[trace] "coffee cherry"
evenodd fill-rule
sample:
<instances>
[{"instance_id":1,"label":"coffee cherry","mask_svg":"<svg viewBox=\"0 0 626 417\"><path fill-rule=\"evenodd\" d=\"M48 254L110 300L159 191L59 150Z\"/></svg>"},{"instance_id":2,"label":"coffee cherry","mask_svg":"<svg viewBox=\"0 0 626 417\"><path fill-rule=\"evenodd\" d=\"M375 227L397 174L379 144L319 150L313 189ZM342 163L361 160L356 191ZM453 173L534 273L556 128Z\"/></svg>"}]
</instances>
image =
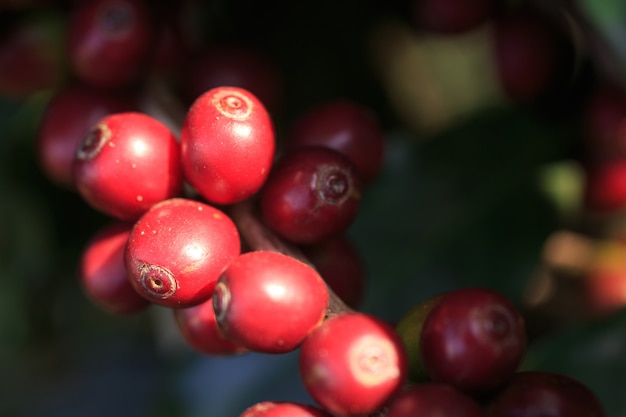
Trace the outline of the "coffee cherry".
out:
<instances>
[{"instance_id":1,"label":"coffee cherry","mask_svg":"<svg viewBox=\"0 0 626 417\"><path fill-rule=\"evenodd\" d=\"M458 390L451 385L436 383L423 383L416 385L410 386L397 395L388 403L385 417L407 417L426 416L449 417L482 417L484 413L480 405L470 396Z\"/></svg>"},{"instance_id":2,"label":"coffee cherry","mask_svg":"<svg viewBox=\"0 0 626 417\"><path fill-rule=\"evenodd\" d=\"M423 325L426 318L432 309L441 299L443 295L435 295L419 303L408 311L398 322L396 329L402 340L406 349L409 363L409 377L411 381L418 383L428 381L429 377L422 360L420 349L420 342Z\"/></svg>"},{"instance_id":3,"label":"coffee cherry","mask_svg":"<svg viewBox=\"0 0 626 417\"><path fill-rule=\"evenodd\" d=\"M492 37L494 52L494 58L500 83L505 94L514 102L525 103L533 101L537 99L550 88L550 84L554 81L554 76L557 72L560 49L559 40L554 29L554 23L539 13L533 10L523 8L501 16L494 20L492 31Z\"/></svg>"},{"instance_id":4,"label":"coffee cherry","mask_svg":"<svg viewBox=\"0 0 626 417\"><path fill-rule=\"evenodd\" d=\"M271 113L277 112L281 108L283 91L281 75L273 61L259 50L241 45L210 45L197 52L187 63L182 82L185 96L191 102L209 90L223 86L239 87L250 92L261 101L266 109Z\"/></svg>"},{"instance_id":5,"label":"coffee cherry","mask_svg":"<svg viewBox=\"0 0 626 417\"><path fill-rule=\"evenodd\" d=\"M626 208L626 157L617 159L600 161L591 164L585 168L586 172L586 177L584 187L584 203L587 210L598 212L615 212Z\"/></svg>"},{"instance_id":6,"label":"coffee cherry","mask_svg":"<svg viewBox=\"0 0 626 417\"><path fill-rule=\"evenodd\" d=\"M275 149L275 136L272 122L263 104L250 91L233 87L219 87L204 93L191 106L183 122L181 133L182 160L185 177L204 199L217 204L231 204L244 200L258 191L265 181L270 171L273 161Z\"/></svg>"},{"instance_id":7,"label":"coffee cherry","mask_svg":"<svg viewBox=\"0 0 626 417\"><path fill-rule=\"evenodd\" d=\"M83 289L91 301L106 312L113 314L132 314L143 310L149 305L148 301L139 295L130 284L124 262L124 251L133 223L115 222L107 225L95 234L86 245L83 251L80 262L80 279Z\"/></svg>"},{"instance_id":8,"label":"coffee cherry","mask_svg":"<svg viewBox=\"0 0 626 417\"><path fill-rule=\"evenodd\" d=\"M497 392L493 398L486 404L486 417L530 417L539 416L562 417L604 417L605 413L601 404L593 392L586 386L577 380L566 375L542 371L526 371L515 373Z\"/></svg>"},{"instance_id":9,"label":"coffee cherry","mask_svg":"<svg viewBox=\"0 0 626 417\"><path fill-rule=\"evenodd\" d=\"M327 284L343 302L353 309L357 308L363 298L366 276L365 266L359 253L347 236L339 235L318 244L303 247L303 252Z\"/></svg>"},{"instance_id":10,"label":"coffee cherry","mask_svg":"<svg viewBox=\"0 0 626 417\"><path fill-rule=\"evenodd\" d=\"M152 302L168 307L189 307L202 303L211 297L216 282L223 270L239 255L240 249L239 235L235 225L229 217L221 211L207 204L182 198L174 198L155 205L137 221L130 234L125 254L125 262L132 284L139 293Z\"/></svg>"},{"instance_id":11,"label":"coffee cherry","mask_svg":"<svg viewBox=\"0 0 626 417\"><path fill-rule=\"evenodd\" d=\"M295 150L283 156L274 167L260 194L260 207L263 220L267 225L284 238L292 242L302 244L314 244L344 232L356 216L361 198L361 183L351 163L345 157L334 150L322 147L309 147Z\"/></svg>"},{"instance_id":12,"label":"coffee cherry","mask_svg":"<svg viewBox=\"0 0 626 417\"><path fill-rule=\"evenodd\" d=\"M254 405L245 410L239 417L332 417L330 414L314 406L290 402L274 402L266 401Z\"/></svg>"},{"instance_id":13,"label":"coffee cherry","mask_svg":"<svg viewBox=\"0 0 626 417\"><path fill-rule=\"evenodd\" d=\"M361 313L345 313L328 319L307 337L301 347L299 364L301 377L308 392L314 400L331 413L343 416L360 416L375 412L400 389L406 378L406 354L398 335L386 324L377 318Z\"/></svg>"},{"instance_id":14,"label":"coffee cherry","mask_svg":"<svg viewBox=\"0 0 626 417\"><path fill-rule=\"evenodd\" d=\"M183 185L179 145L173 133L159 121L143 113L128 112L109 115L99 121L78 146L73 172L75 183L79 193L92 207L108 215L124 220L135 220L155 203L180 195Z\"/></svg>"},{"instance_id":15,"label":"coffee cherry","mask_svg":"<svg viewBox=\"0 0 626 417\"><path fill-rule=\"evenodd\" d=\"M150 11L143 0L96 0L80 4L74 10L69 22L68 45L70 64L75 74L86 83L95 87L106 89L115 88L124 88L138 80L146 66L154 44L154 31L151 20Z\"/></svg>"},{"instance_id":16,"label":"coffee cherry","mask_svg":"<svg viewBox=\"0 0 626 417\"><path fill-rule=\"evenodd\" d=\"M416 26L438 34L461 34L477 28L481 25L487 22L492 15L495 7L495 0L413 0L412 15Z\"/></svg>"},{"instance_id":17,"label":"coffee cherry","mask_svg":"<svg viewBox=\"0 0 626 417\"><path fill-rule=\"evenodd\" d=\"M286 149L294 149L311 146L322 146L330 148L344 155L350 160L363 183L370 183L376 178L382 168L384 157L384 134L377 118L371 109L359 103L348 100L335 100L316 107L303 114L293 125L285 141Z\"/></svg>"},{"instance_id":18,"label":"coffee cherry","mask_svg":"<svg viewBox=\"0 0 626 417\"><path fill-rule=\"evenodd\" d=\"M111 114L136 110L137 106L133 99L129 96L108 94L94 91L80 84L75 84L64 88L56 93L48 103L39 122L37 137L37 154L39 163L44 173L48 179L57 185L69 189L75 189L72 169L78 146L93 126L104 117Z\"/></svg>"},{"instance_id":19,"label":"coffee cherry","mask_svg":"<svg viewBox=\"0 0 626 417\"><path fill-rule=\"evenodd\" d=\"M465 288L447 292L432 308L425 319L421 332L419 347L423 365L429 377L435 382L447 383L467 392L478 393L489 391L504 382L516 369L525 351L526 338L523 318L510 301L500 294L491 290L479 288Z\"/></svg>"},{"instance_id":20,"label":"coffee cherry","mask_svg":"<svg viewBox=\"0 0 626 417\"><path fill-rule=\"evenodd\" d=\"M225 336L217 323L213 307L212 298L196 306L185 308L172 309L178 327L187 343L198 352L210 355L228 355L246 352L248 350L234 343Z\"/></svg>"},{"instance_id":21,"label":"coffee cherry","mask_svg":"<svg viewBox=\"0 0 626 417\"><path fill-rule=\"evenodd\" d=\"M213 296L213 304L218 323L228 338L253 351L268 353L283 353L293 350L299 346L307 335L321 323L324 318L328 304L328 293L324 281L312 267L292 257L275 252L261 251L253 251L241 255L226 268L216 284Z\"/></svg>"}]
</instances>

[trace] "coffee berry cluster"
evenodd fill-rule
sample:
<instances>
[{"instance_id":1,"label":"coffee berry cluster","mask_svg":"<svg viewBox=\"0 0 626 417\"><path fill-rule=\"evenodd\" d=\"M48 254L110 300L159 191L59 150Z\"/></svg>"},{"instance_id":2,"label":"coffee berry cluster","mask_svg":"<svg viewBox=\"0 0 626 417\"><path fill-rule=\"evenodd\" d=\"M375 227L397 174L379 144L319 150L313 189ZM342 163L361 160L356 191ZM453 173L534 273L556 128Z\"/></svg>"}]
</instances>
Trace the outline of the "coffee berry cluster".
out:
<instances>
[{"instance_id":1,"label":"coffee berry cluster","mask_svg":"<svg viewBox=\"0 0 626 417\"><path fill-rule=\"evenodd\" d=\"M56 87L38 126L37 149L41 169L52 183L77 193L90 207L110 218L110 222L90 239L78 261L82 288L94 305L110 314L129 315L157 306L170 309L183 339L200 354L219 356L257 352L276 355L298 350L300 379L315 404L303 404L277 398L249 406L239 417L298 417L365 416L404 417L449 416L529 417L533 416L602 417L605 410L589 387L566 375L521 369L528 342L524 316L510 300L490 288L459 288L420 301L395 325L358 310L365 283L364 265L346 233L359 212L362 197L376 180L385 160L385 134L374 111L357 101L338 98L309 109L284 131L276 129L274 115L281 106L280 75L258 51L224 47L203 48L202 59L187 57L185 37L171 11L195 2L129 0L77 0L56 5L69 13L62 48L23 46L21 33L42 29L20 19L10 30L19 63L50 69L29 74L6 71L0 58L0 88L15 96L44 87ZM463 33L494 20L494 54L502 87L512 102L528 104L569 89L557 83L570 61L568 39L530 5L516 6L498 0L415 0L402 6L415 28L447 35ZM626 116L626 100L603 89L595 100L588 125L602 133L587 191L588 205L595 209L612 209L626 205L626 190L613 175L624 175L623 160L616 157L613 120ZM175 77L175 93L168 87Z\"/></svg>"}]
</instances>

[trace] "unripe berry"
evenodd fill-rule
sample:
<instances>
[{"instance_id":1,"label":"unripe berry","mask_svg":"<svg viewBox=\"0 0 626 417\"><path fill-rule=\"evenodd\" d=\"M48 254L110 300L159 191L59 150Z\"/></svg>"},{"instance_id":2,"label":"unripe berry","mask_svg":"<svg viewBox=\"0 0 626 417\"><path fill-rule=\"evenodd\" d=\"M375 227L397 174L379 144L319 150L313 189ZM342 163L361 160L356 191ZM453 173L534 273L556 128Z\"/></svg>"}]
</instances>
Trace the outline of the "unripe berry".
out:
<instances>
[{"instance_id":1,"label":"unripe berry","mask_svg":"<svg viewBox=\"0 0 626 417\"><path fill-rule=\"evenodd\" d=\"M156 204L138 220L130 234L125 254L125 262L132 284L139 293L152 302L168 307L191 307L207 300L211 297L217 280L224 269L239 255L240 249L239 235L235 225L227 215L212 206L196 201L179 198L175 198Z\"/></svg>"},{"instance_id":2,"label":"unripe berry","mask_svg":"<svg viewBox=\"0 0 626 417\"><path fill-rule=\"evenodd\" d=\"M250 91L233 87L218 87L203 94L192 104L183 122L181 133L182 162L185 178L198 192L202 197L215 204L231 204L244 200L258 191L266 180L272 166L275 149L275 137L273 124L263 104Z\"/></svg>"},{"instance_id":3,"label":"unripe berry","mask_svg":"<svg viewBox=\"0 0 626 417\"><path fill-rule=\"evenodd\" d=\"M92 207L108 215L124 220L135 220L156 203L180 195L183 185L179 145L174 135L164 124L149 116L141 113L128 112L112 114L100 120L91 130L78 146L73 170L75 183L79 193Z\"/></svg>"},{"instance_id":4,"label":"unripe berry","mask_svg":"<svg viewBox=\"0 0 626 417\"><path fill-rule=\"evenodd\" d=\"M321 323L324 318L328 304L328 293L324 281L312 267L292 257L275 252L261 251L253 251L241 255L227 267L217 282L213 296L214 308L218 323L228 338L253 351L268 353L281 353L293 350L299 346L307 335Z\"/></svg>"},{"instance_id":5,"label":"unripe berry","mask_svg":"<svg viewBox=\"0 0 626 417\"><path fill-rule=\"evenodd\" d=\"M406 378L406 354L398 335L386 324L377 318L361 313L345 313L328 319L309 335L301 347L300 356L300 373L305 387L314 400L331 413L343 416L361 416L375 412L381 407L400 389Z\"/></svg>"}]
</instances>

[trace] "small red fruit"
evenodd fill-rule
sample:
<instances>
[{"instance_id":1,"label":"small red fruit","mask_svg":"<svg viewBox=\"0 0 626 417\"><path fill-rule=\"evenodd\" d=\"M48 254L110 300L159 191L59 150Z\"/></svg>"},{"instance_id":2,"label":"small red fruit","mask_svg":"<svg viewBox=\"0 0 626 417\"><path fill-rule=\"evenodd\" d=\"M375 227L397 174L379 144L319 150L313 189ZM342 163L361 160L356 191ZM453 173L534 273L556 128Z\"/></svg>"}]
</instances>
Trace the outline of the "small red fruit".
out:
<instances>
[{"instance_id":1,"label":"small red fruit","mask_svg":"<svg viewBox=\"0 0 626 417\"><path fill-rule=\"evenodd\" d=\"M108 215L124 220L135 220L156 203L177 196L182 192L183 184L179 145L174 135L164 124L146 114L131 112L111 114L99 121L82 141L77 150L73 171L75 183L79 193L92 207Z\"/></svg>"},{"instance_id":2,"label":"small red fruit","mask_svg":"<svg viewBox=\"0 0 626 417\"><path fill-rule=\"evenodd\" d=\"M626 158L618 158L616 159L600 161L593 163L586 167L586 178L584 187L585 195L585 205L588 210L600 212L614 212L626 208Z\"/></svg>"},{"instance_id":3,"label":"small red fruit","mask_svg":"<svg viewBox=\"0 0 626 417\"><path fill-rule=\"evenodd\" d=\"M245 410L239 417L332 417L330 414L320 409L310 405L288 402L274 402L266 401L254 405Z\"/></svg>"},{"instance_id":4,"label":"small red fruit","mask_svg":"<svg viewBox=\"0 0 626 417\"><path fill-rule=\"evenodd\" d=\"M272 166L275 149L275 137L273 124L263 104L250 91L233 87L218 87L203 94L191 106L184 120L181 131L181 140L182 160L185 177L201 196L211 202L218 204L231 204L244 200L258 191L265 181Z\"/></svg>"},{"instance_id":5,"label":"small red fruit","mask_svg":"<svg viewBox=\"0 0 626 417\"><path fill-rule=\"evenodd\" d=\"M370 183L376 178L382 168L384 156L384 134L377 118L373 111L360 103L347 100L335 100L316 107L303 114L293 125L285 141L287 148L292 149L311 146L322 146L330 148L346 156L352 163L363 183Z\"/></svg>"},{"instance_id":6,"label":"small red fruit","mask_svg":"<svg viewBox=\"0 0 626 417\"><path fill-rule=\"evenodd\" d=\"M553 417L604 417L605 413L602 405L592 391L578 380L563 374L541 371L526 371L515 373L497 392L494 397L490 399L486 406L486 417L548 416Z\"/></svg>"},{"instance_id":7,"label":"small red fruit","mask_svg":"<svg viewBox=\"0 0 626 417\"><path fill-rule=\"evenodd\" d=\"M149 305L148 301L139 295L130 284L124 262L124 251L133 223L114 222L104 227L92 237L83 250L80 263L80 280L83 288L90 300L105 311L114 314L132 314L143 310Z\"/></svg>"},{"instance_id":8,"label":"small red fruit","mask_svg":"<svg viewBox=\"0 0 626 417\"><path fill-rule=\"evenodd\" d=\"M45 175L56 185L73 190L75 186L72 172L78 146L93 126L104 117L110 114L135 110L137 106L132 98L124 95L114 95L101 92L96 92L82 85L75 84L58 91L48 103L39 123L37 138L37 154L40 165Z\"/></svg>"},{"instance_id":9,"label":"small red fruit","mask_svg":"<svg viewBox=\"0 0 626 417\"><path fill-rule=\"evenodd\" d=\"M271 173L260 193L260 206L262 219L273 230L287 240L300 244L315 244L344 232L356 217L361 199L361 183L353 166L347 158L332 149L321 147L308 147L298 149L284 155L273 168Z\"/></svg>"},{"instance_id":10,"label":"small red fruit","mask_svg":"<svg viewBox=\"0 0 626 417\"><path fill-rule=\"evenodd\" d=\"M446 293L436 303L426 317L421 331L420 344L421 359L428 375L435 382L448 383L466 392L481 393L496 388L514 373L525 352L526 344L524 321L521 315L508 299L495 291L479 288L463 288Z\"/></svg>"},{"instance_id":11,"label":"small red fruit","mask_svg":"<svg viewBox=\"0 0 626 417\"><path fill-rule=\"evenodd\" d=\"M69 55L71 66L76 75L86 83L99 88L124 88L138 80L150 58L154 42L154 33L150 10L144 0L95 0L79 4L70 18L68 31Z\"/></svg>"},{"instance_id":12,"label":"small red fruit","mask_svg":"<svg viewBox=\"0 0 626 417\"><path fill-rule=\"evenodd\" d=\"M343 416L361 416L377 412L402 386L406 379L407 358L401 341L396 333L387 324L376 318L362 313L345 313L328 319L308 336L300 348L300 374L306 389L313 399L329 412Z\"/></svg>"},{"instance_id":13,"label":"small red fruit","mask_svg":"<svg viewBox=\"0 0 626 417\"><path fill-rule=\"evenodd\" d=\"M246 352L248 350L234 343L226 337L218 326L213 307L212 298L196 306L185 308L172 309L178 326L184 338L189 345L198 352L210 355L228 355Z\"/></svg>"},{"instance_id":14,"label":"small red fruit","mask_svg":"<svg viewBox=\"0 0 626 417\"><path fill-rule=\"evenodd\" d=\"M268 353L283 353L296 349L308 334L320 324L324 318L328 304L328 293L324 281L312 267L294 258L276 252L260 251L253 251L241 255L226 268L216 284L213 296L213 304L218 323L226 336L235 342L253 351Z\"/></svg>"},{"instance_id":15,"label":"small red fruit","mask_svg":"<svg viewBox=\"0 0 626 417\"><path fill-rule=\"evenodd\" d=\"M386 407L385 417L414 417L419 416L458 417L483 417L484 413L480 405L470 396L447 384L433 383L423 383L410 386L404 390L390 401Z\"/></svg>"},{"instance_id":16,"label":"small red fruit","mask_svg":"<svg viewBox=\"0 0 626 417\"><path fill-rule=\"evenodd\" d=\"M129 237L125 255L125 262L132 284L139 293L152 302L168 307L189 307L202 303L211 297L217 280L224 269L239 255L240 249L239 235L235 225L229 217L221 211L209 205L196 201L179 198L174 198L155 205L137 221Z\"/></svg>"}]
</instances>

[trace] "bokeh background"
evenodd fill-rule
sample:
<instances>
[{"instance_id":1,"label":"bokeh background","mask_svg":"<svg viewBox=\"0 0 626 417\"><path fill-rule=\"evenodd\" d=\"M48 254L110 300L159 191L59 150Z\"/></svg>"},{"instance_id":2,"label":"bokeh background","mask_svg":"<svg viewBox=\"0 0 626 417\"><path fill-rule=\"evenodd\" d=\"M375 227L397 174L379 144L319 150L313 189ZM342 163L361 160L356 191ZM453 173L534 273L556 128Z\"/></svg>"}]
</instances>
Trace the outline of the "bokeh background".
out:
<instances>
[{"instance_id":1,"label":"bokeh background","mask_svg":"<svg viewBox=\"0 0 626 417\"><path fill-rule=\"evenodd\" d=\"M441 291L467 286L484 286L503 292L527 314L530 343L522 368L558 371L579 379L597 394L611 417L626 416L626 313L619 308L601 316L590 316L571 278L554 277L546 255L546 242L560 230L576 231L590 245L602 238L586 221L582 199L585 177L579 163L583 133L575 104L584 99L587 84L566 99L521 105L508 99L499 86L491 48L489 22L468 33L444 36L421 31L410 22L406 1L198 1L191 1L190 31L200 31L203 41L244 43L266 53L279 67L284 88L280 109L273 114L279 137L296 117L309 108L340 96L352 99L373 108L385 130L387 143L383 173L364 193L361 211L348 233L362 255L367 269L367 289L360 309L394 323L413 305ZM310 401L297 374L297 352L285 355L250 354L229 358L205 356L192 351L181 341L168 310L155 307L134 317L116 317L103 312L87 301L77 281L76 268L84 244L108 220L88 207L76 194L53 185L43 174L36 159L37 123L60 83L21 96L2 94L0 109L0 415L10 417L138 416L173 417L235 417L258 400ZM583 25L573 27L584 62L590 61L594 73L626 83L626 7L621 0L550 1L547 11L574 13ZM60 42L73 2L0 1L3 23L30 9L51 18ZM0 68L12 60L3 55L0 35Z\"/></svg>"}]
</instances>

